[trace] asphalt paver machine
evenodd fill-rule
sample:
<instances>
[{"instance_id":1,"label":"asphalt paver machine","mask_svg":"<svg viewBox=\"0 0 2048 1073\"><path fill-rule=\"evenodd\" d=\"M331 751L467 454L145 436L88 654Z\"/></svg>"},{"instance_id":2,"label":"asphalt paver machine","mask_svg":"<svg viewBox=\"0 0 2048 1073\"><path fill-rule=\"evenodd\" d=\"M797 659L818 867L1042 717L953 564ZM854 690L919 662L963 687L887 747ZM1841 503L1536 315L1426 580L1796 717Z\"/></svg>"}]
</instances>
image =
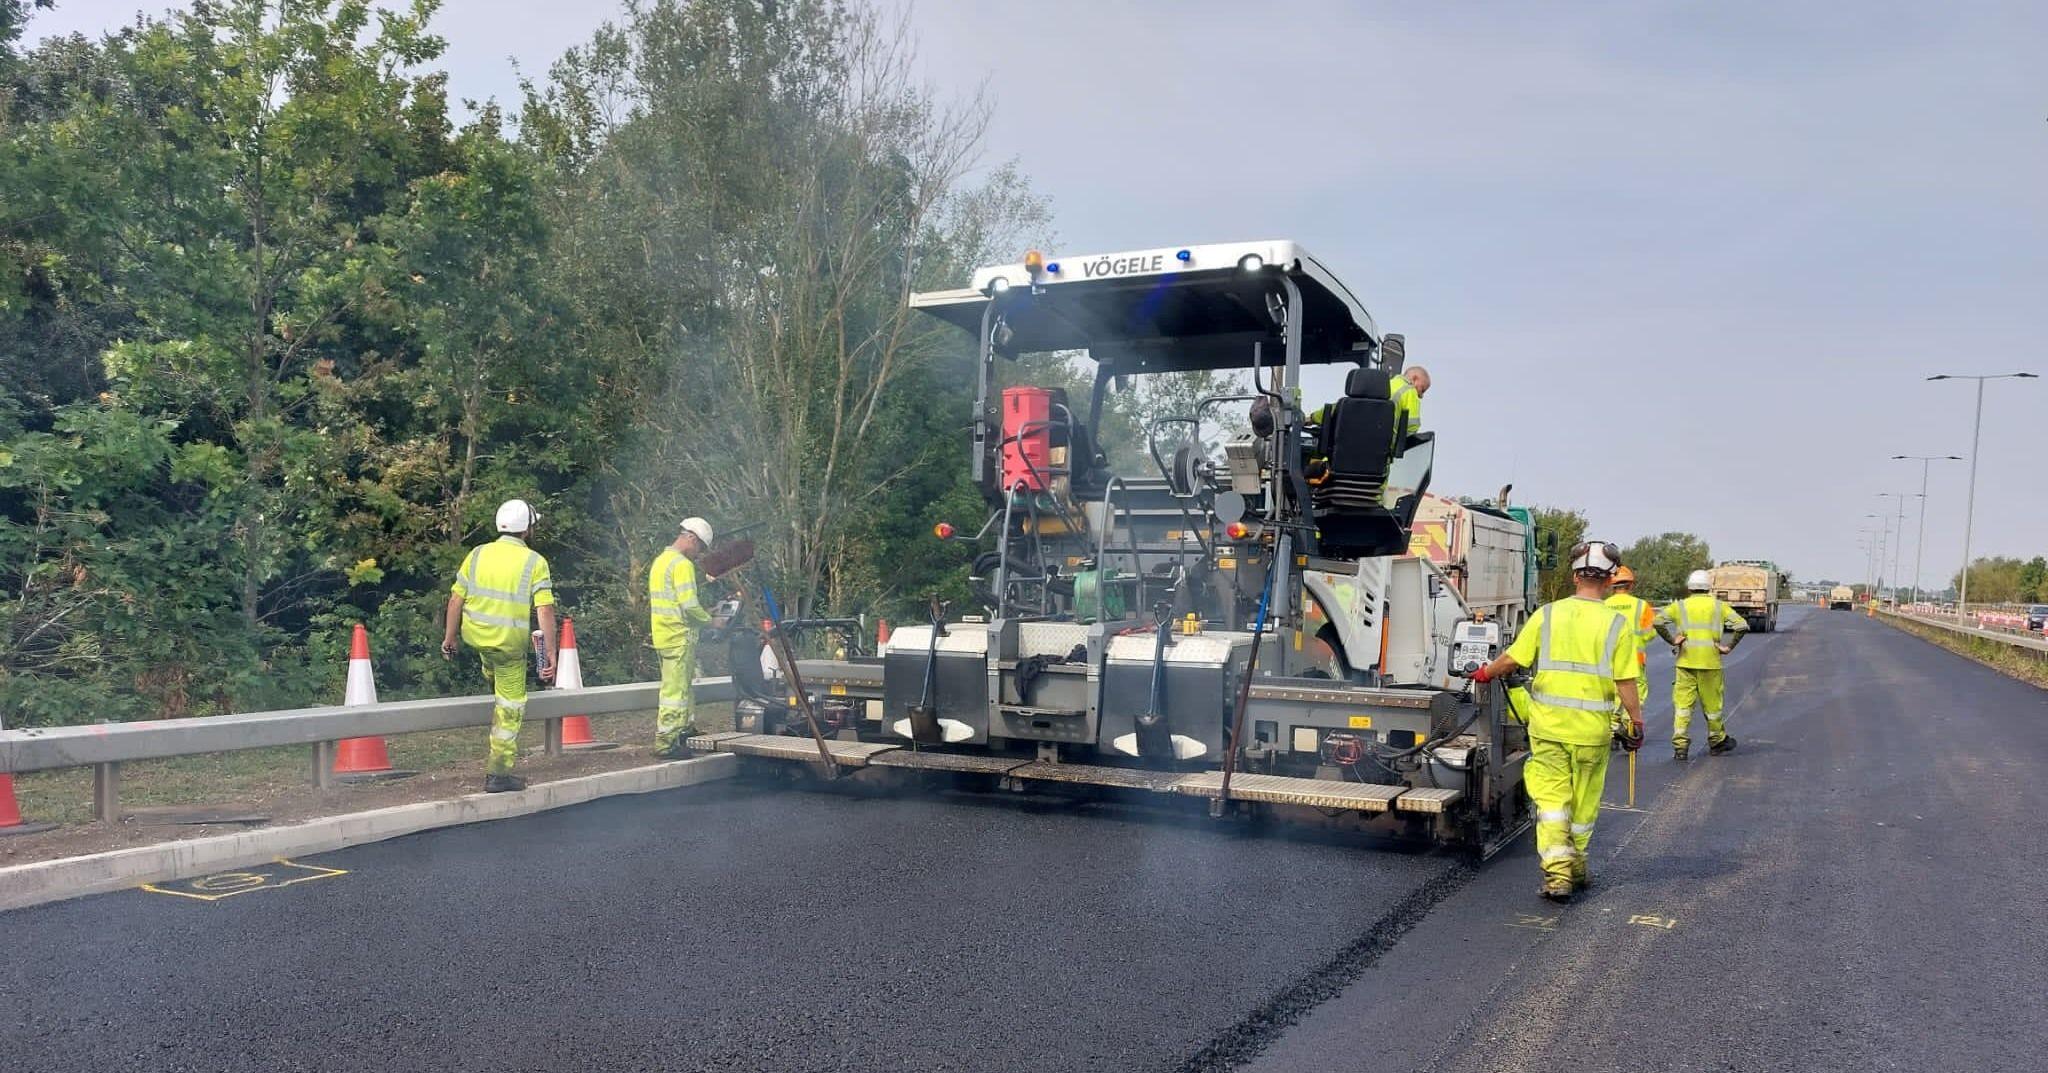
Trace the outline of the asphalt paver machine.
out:
<instances>
[{"instance_id":1,"label":"asphalt paver machine","mask_svg":"<svg viewBox=\"0 0 2048 1073\"><path fill-rule=\"evenodd\" d=\"M1382 334L1352 292L1297 244L1269 240L1025 261L979 269L967 288L914 295L912 306L960 327L978 346L970 467L990 509L978 532L938 532L976 545L977 610L898 629L874 659L801 661L804 698L835 714L829 741L776 689L740 704L737 730L694 739L696 748L848 769L918 769L979 775L1020 790L1055 783L1175 800L1207 800L1212 814L1271 812L1491 852L1529 822L1520 787L1527 742L1498 683L1474 687L1457 674L1497 655L1511 621L1467 607L1458 579L1410 548L1410 529L1432 477L1433 434L1407 428L1388 390L1405 357L1402 337ZM1149 472L1113 473L1102 438L1107 395L1138 377L1231 370L1249 389L1199 400L1191 413L1156 416L1144 431ZM1007 380L1005 363L1028 354L1058 354L1093 371L1090 398ZM1324 403L1303 400L1302 372L1317 365L1346 369L1342 396ZM1252 418L1210 451L1199 431L1227 408L1252 403Z\"/></svg>"}]
</instances>

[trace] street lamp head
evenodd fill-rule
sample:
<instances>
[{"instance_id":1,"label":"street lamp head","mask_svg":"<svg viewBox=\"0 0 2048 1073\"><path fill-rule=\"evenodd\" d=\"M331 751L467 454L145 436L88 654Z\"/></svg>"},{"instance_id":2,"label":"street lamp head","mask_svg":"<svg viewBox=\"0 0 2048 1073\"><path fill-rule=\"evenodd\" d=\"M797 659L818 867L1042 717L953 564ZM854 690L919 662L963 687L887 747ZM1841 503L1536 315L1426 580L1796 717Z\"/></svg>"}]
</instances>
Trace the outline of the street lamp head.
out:
<instances>
[{"instance_id":1,"label":"street lamp head","mask_svg":"<svg viewBox=\"0 0 2048 1073\"><path fill-rule=\"evenodd\" d=\"M1952 377L1948 374L1939 374L1926 377L1927 381L1937 381L1951 379Z\"/></svg>"},{"instance_id":2,"label":"street lamp head","mask_svg":"<svg viewBox=\"0 0 2048 1073\"><path fill-rule=\"evenodd\" d=\"M2030 372L2017 372L2010 375L2016 378L2026 378L2030 379L2039 377L2037 375Z\"/></svg>"}]
</instances>

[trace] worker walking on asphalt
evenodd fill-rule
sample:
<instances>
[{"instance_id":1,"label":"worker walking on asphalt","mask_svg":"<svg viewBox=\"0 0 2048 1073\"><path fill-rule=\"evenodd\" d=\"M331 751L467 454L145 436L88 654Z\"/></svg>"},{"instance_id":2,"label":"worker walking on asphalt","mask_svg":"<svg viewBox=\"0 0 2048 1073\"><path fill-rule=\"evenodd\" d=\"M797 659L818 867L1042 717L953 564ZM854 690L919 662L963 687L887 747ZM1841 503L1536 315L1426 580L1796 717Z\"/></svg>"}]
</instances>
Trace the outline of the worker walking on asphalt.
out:
<instances>
[{"instance_id":1,"label":"worker walking on asphalt","mask_svg":"<svg viewBox=\"0 0 2048 1073\"><path fill-rule=\"evenodd\" d=\"M484 676L492 683L495 700L484 787L487 792L524 790L526 782L512 774L527 698L526 662L531 643L530 622L537 612L546 658L538 673L542 681L552 681L559 654L551 576L546 559L527 546L539 517L526 501L514 498L499 506L495 520L498 539L470 550L458 571L447 606L447 624L442 647L445 658L454 658L458 636L480 655Z\"/></svg>"},{"instance_id":2,"label":"worker walking on asphalt","mask_svg":"<svg viewBox=\"0 0 2048 1073\"><path fill-rule=\"evenodd\" d=\"M652 643L659 656L661 673L656 726L656 757L679 760L690 755L686 739L699 732L694 724L692 691L699 631L712 622L712 615L699 603L696 559L711 547L714 534L710 523L699 516L683 520L678 536L651 564L648 582Z\"/></svg>"},{"instance_id":3,"label":"worker walking on asphalt","mask_svg":"<svg viewBox=\"0 0 2048 1073\"><path fill-rule=\"evenodd\" d=\"M1536 844L1544 876L1541 896L1562 903L1591 884L1587 855L1604 788L1617 703L1627 714L1633 735L1641 736L1638 641L1625 615L1604 603L1613 574L1621 564L1619 549L1608 543L1593 543L1574 546L1570 559L1575 595L1543 606L1527 621L1507 651L1471 676L1482 684L1524 667L1534 669L1528 689L1530 754L1522 776L1536 812Z\"/></svg>"},{"instance_id":4,"label":"worker walking on asphalt","mask_svg":"<svg viewBox=\"0 0 2048 1073\"><path fill-rule=\"evenodd\" d=\"M1712 582L1707 570L1695 570L1688 576L1687 587L1691 594L1662 608L1654 621L1657 632L1677 653L1673 693L1674 712L1673 737L1674 759L1680 761L1688 760L1692 709L1696 701L1704 708L1708 728L1710 752L1718 755L1735 749L1736 740L1726 732L1723 713L1725 695L1722 657L1732 651L1749 629L1746 620L1709 591Z\"/></svg>"},{"instance_id":5,"label":"worker walking on asphalt","mask_svg":"<svg viewBox=\"0 0 2048 1073\"><path fill-rule=\"evenodd\" d=\"M1647 646L1657 637L1654 624L1656 611L1654 607L1634 594L1635 575L1632 569L1624 564L1615 571L1606 604L1626 616L1638 640L1638 702L1646 709L1650 698L1647 672Z\"/></svg>"}]
</instances>

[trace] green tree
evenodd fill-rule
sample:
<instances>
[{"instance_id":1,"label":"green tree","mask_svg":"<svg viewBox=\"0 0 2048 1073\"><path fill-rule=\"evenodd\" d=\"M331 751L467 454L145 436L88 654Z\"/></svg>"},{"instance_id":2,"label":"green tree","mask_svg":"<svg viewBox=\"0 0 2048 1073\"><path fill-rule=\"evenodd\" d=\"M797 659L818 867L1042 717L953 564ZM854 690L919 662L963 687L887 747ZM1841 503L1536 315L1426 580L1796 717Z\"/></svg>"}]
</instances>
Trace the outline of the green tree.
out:
<instances>
[{"instance_id":1,"label":"green tree","mask_svg":"<svg viewBox=\"0 0 2048 1073\"><path fill-rule=\"evenodd\" d=\"M2036 556L2024 564L2019 571L2016 599L2021 602L2038 602L2048 598L2048 557Z\"/></svg>"},{"instance_id":2,"label":"green tree","mask_svg":"<svg viewBox=\"0 0 2048 1073\"><path fill-rule=\"evenodd\" d=\"M2023 579L2026 564L2014 557L1998 556L1976 558L1969 567L1968 598L1973 605L2017 602L2026 598L2021 596ZM1959 586L1962 576L1960 570L1951 576L1951 587Z\"/></svg>"},{"instance_id":3,"label":"green tree","mask_svg":"<svg viewBox=\"0 0 2048 1073\"><path fill-rule=\"evenodd\" d=\"M1646 600L1661 603L1681 597L1686 593L1686 577L1694 570L1711 568L1713 561L1709 547L1703 539L1686 532L1668 532L1638 539L1623 551L1623 560L1637 575L1637 593Z\"/></svg>"},{"instance_id":4,"label":"green tree","mask_svg":"<svg viewBox=\"0 0 2048 1073\"><path fill-rule=\"evenodd\" d=\"M1574 590L1567 556L1572 547L1586 538L1588 521L1584 513L1576 509L1537 506L1531 509L1536 526L1539 555L1539 599L1544 603L1571 596Z\"/></svg>"}]
</instances>

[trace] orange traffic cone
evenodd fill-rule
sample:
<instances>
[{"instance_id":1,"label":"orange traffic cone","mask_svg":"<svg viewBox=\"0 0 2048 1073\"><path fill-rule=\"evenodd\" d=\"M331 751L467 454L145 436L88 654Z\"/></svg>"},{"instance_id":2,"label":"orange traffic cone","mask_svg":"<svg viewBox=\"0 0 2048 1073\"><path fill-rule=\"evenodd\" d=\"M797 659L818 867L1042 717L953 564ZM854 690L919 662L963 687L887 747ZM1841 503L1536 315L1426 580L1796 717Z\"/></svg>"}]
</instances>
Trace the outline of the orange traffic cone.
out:
<instances>
[{"instance_id":1,"label":"orange traffic cone","mask_svg":"<svg viewBox=\"0 0 2048 1073\"><path fill-rule=\"evenodd\" d=\"M556 672L556 688L564 690L580 689L584 687L572 619L563 619L558 668ZM568 750L592 751L616 748L618 743L594 740L588 717L584 714L563 717L561 729L563 747Z\"/></svg>"},{"instance_id":2,"label":"orange traffic cone","mask_svg":"<svg viewBox=\"0 0 2048 1073\"><path fill-rule=\"evenodd\" d=\"M57 825L51 823L29 823L24 821L15 794L12 774L0 773L0 836L31 834L52 829Z\"/></svg>"},{"instance_id":3,"label":"orange traffic cone","mask_svg":"<svg viewBox=\"0 0 2048 1073\"><path fill-rule=\"evenodd\" d=\"M409 777L417 772L394 769L390 762L385 742L381 737L359 737L337 742L333 772L345 781L369 781ZM360 706L378 703L366 628L360 622L354 626L343 706Z\"/></svg>"},{"instance_id":4,"label":"orange traffic cone","mask_svg":"<svg viewBox=\"0 0 2048 1073\"><path fill-rule=\"evenodd\" d=\"M880 652L886 649L889 644L892 635L892 631L888 619L878 619L876 635L876 651Z\"/></svg>"}]
</instances>

